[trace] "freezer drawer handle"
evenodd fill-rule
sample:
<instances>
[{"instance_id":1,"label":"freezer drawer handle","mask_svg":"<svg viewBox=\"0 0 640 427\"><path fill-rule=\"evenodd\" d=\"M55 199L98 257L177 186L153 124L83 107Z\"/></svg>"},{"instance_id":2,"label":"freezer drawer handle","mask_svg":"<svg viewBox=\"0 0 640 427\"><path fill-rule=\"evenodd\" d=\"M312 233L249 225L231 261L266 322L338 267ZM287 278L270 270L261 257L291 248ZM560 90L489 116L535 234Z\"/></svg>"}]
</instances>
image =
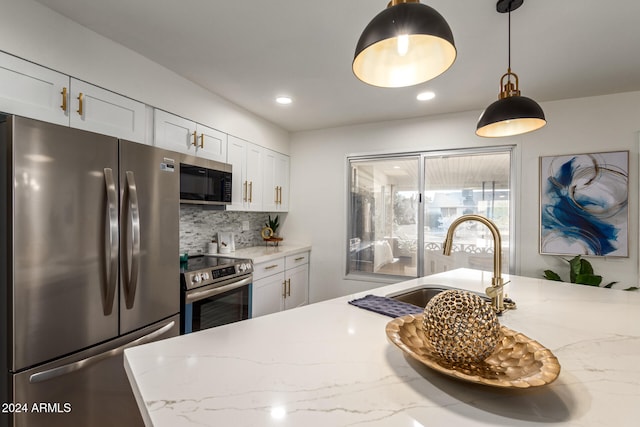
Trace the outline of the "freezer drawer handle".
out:
<instances>
[{"instance_id":1,"label":"freezer drawer handle","mask_svg":"<svg viewBox=\"0 0 640 427\"><path fill-rule=\"evenodd\" d=\"M106 287L103 292L103 309L104 315L109 315L112 313L117 284L118 264L118 236L119 232L118 221L117 194L112 168L104 168L104 175L107 199L108 221L109 222L108 251L105 268L107 264L110 267L105 272L105 278L104 282Z\"/></svg>"},{"instance_id":2,"label":"freezer drawer handle","mask_svg":"<svg viewBox=\"0 0 640 427\"><path fill-rule=\"evenodd\" d=\"M125 257L126 270L125 268L125 297L126 307L129 309L133 308L134 304L137 285L140 255L140 216L137 189L135 182L133 171L126 171L126 177L128 196L128 208L131 221L132 232L131 235L131 255L127 254Z\"/></svg>"},{"instance_id":3,"label":"freezer drawer handle","mask_svg":"<svg viewBox=\"0 0 640 427\"><path fill-rule=\"evenodd\" d=\"M126 349L150 342L166 333L174 327L176 321L172 321L149 334L106 352L99 354L65 365L45 371L32 374L29 378L30 383L37 383L46 381L93 365L101 361L120 354Z\"/></svg>"}]
</instances>

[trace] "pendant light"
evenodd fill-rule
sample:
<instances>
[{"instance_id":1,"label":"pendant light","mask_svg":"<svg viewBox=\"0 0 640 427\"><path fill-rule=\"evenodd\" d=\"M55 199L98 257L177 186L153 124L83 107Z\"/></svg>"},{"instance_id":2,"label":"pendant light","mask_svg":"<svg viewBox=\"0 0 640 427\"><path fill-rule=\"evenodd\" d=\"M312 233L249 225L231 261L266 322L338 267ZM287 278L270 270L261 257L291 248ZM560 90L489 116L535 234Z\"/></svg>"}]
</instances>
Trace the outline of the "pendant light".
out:
<instances>
[{"instance_id":1,"label":"pendant light","mask_svg":"<svg viewBox=\"0 0 640 427\"><path fill-rule=\"evenodd\" d=\"M364 30L357 44L352 67L354 73L358 79L373 86L395 88L415 85L432 79L446 71L453 63L456 57L456 50L451 30L445 19L434 9L421 3L417 0L392 0L388 3L387 8L374 17Z\"/></svg>"},{"instance_id":2,"label":"pendant light","mask_svg":"<svg viewBox=\"0 0 640 427\"><path fill-rule=\"evenodd\" d=\"M547 124L542 108L532 99L520 95L518 76L511 71L511 11L515 10L523 4L524 0L498 0L496 8L499 13L508 13L509 18L508 35L508 71L501 77L500 82L501 91L499 95L499 99L487 107L478 120L476 134L482 137L501 137L521 134L537 130Z\"/></svg>"}]
</instances>

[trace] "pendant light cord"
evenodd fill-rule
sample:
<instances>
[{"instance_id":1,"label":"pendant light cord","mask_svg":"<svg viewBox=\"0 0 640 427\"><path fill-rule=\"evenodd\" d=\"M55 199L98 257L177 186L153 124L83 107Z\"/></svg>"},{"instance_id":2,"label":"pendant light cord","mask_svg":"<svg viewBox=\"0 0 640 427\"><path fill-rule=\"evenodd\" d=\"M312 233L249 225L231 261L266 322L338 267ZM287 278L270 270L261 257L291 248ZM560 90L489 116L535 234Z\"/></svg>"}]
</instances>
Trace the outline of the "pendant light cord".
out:
<instances>
[{"instance_id":1,"label":"pendant light cord","mask_svg":"<svg viewBox=\"0 0 640 427\"><path fill-rule=\"evenodd\" d=\"M511 66L510 68L511 60L511 4L509 4L508 19L508 73L511 73ZM510 81L510 76L509 74L508 80Z\"/></svg>"}]
</instances>

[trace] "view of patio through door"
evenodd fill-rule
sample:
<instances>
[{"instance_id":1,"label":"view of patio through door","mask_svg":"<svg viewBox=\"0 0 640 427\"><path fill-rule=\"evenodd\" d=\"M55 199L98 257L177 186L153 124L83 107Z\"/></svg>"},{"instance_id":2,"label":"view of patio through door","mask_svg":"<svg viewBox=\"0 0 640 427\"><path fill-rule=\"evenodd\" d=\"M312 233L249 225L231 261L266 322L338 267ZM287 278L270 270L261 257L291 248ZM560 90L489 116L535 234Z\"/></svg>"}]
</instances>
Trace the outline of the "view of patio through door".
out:
<instances>
[{"instance_id":1,"label":"view of patio through door","mask_svg":"<svg viewBox=\"0 0 640 427\"><path fill-rule=\"evenodd\" d=\"M442 242L452 221L462 215L474 213L487 217L497 225L502 237L503 271L509 272L509 262L511 203L511 146L481 150L464 150L448 152L430 152L407 155L360 157L349 158L350 176L347 274L416 277L462 267L491 271L493 264L494 247L490 231L478 222L465 222L456 229L452 254L446 257L442 253Z\"/></svg>"}]
</instances>

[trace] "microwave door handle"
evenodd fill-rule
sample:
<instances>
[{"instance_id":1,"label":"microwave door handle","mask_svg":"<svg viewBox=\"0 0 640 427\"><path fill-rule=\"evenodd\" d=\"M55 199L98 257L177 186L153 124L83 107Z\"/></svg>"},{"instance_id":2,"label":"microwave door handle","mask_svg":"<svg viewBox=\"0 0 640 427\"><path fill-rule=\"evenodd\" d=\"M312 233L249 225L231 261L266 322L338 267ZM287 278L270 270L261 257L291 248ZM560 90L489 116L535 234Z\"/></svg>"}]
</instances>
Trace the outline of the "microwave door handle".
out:
<instances>
[{"instance_id":1,"label":"microwave door handle","mask_svg":"<svg viewBox=\"0 0 640 427\"><path fill-rule=\"evenodd\" d=\"M29 378L30 384L38 383L53 379L96 364L101 361L120 354L126 349L150 342L170 331L175 326L175 321L171 321L156 330L148 334L108 351L74 362L44 371L32 374Z\"/></svg>"},{"instance_id":2,"label":"microwave door handle","mask_svg":"<svg viewBox=\"0 0 640 427\"><path fill-rule=\"evenodd\" d=\"M133 308L138 280L140 253L140 217L138 197L134 174L132 171L127 171L125 175L128 194L127 196L128 210L131 221L131 252L130 256L131 262L128 271L125 271L125 301L127 309ZM129 258L129 254L127 254L127 259Z\"/></svg>"},{"instance_id":3,"label":"microwave door handle","mask_svg":"<svg viewBox=\"0 0 640 427\"><path fill-rule=\"evenodd\" d=\"M252 276L238 281L235 281L230 284L216 287L209 289L198 291L192 291L185 294L185 303L188 304L214 296L221 294L225 292L239 288L250 284L253 280Z\"/></svg>"},{"instance_id":4,"label":"microwave door handle","mask_svg":"<svg viewBox=\"0 0 640 427\"><path fill-rule=\"evenodd\" d=\"M117 201L117 193L112 168L104 168L103 172L104 174L107 204L108 236L107 235L108 244L108 248L105 254L105 268L103 296L103 312L106 317L112 313L117 285L118 269L118 237L119 233Z\"/></svg>"}]
</instances>

